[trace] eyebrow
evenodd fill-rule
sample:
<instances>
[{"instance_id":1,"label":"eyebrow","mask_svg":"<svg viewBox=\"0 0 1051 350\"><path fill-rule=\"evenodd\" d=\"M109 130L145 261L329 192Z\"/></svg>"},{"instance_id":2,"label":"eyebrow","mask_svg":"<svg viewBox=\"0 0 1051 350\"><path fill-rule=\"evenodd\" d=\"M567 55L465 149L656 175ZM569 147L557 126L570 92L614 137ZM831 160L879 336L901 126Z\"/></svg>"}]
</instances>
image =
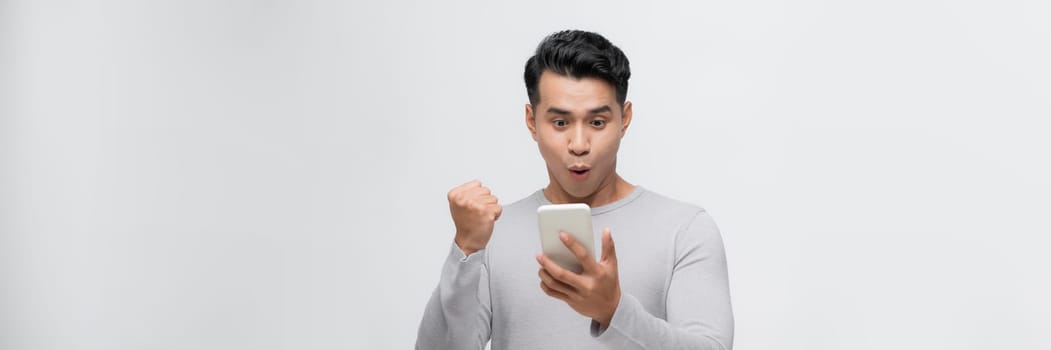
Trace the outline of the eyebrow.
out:
<instances>
[{"instance_id":1,"label":"eyebrow","mask_svg":"<svg viewBox=\"0 0 1051 350\"><path fill-rule=\"evenodd\" d=\"M607 112L613 112L609 105L605 105L600 107L594 108L588 111L589 114L597 114ZM570 111L555 107L551 107L546 111L549 113L564 115L568 115L572 113Z\"/></svg>"}]
</instances>

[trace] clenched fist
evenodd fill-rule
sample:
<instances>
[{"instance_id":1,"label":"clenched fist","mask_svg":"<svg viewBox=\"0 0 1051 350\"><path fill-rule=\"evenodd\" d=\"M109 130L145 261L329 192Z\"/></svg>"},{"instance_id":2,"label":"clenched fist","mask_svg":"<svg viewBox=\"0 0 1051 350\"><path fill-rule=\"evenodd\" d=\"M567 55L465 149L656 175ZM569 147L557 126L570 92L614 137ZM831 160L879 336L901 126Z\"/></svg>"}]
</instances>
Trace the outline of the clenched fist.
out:
<instances>
[{"instance_id":1,"label":"clenched fist","mask_svg":"<svg viewBox=\"0 0 1051 350\"><path fill-rule=\"evenodd\" d=\"M456 227L455 243L467 256L485 248L491 236L495 222L499 217L502 211L502 207L489 189L481 185L480 181L474 180L454 188L448 193L448 197L451 215Z\"/></svg>"}]
</instances>

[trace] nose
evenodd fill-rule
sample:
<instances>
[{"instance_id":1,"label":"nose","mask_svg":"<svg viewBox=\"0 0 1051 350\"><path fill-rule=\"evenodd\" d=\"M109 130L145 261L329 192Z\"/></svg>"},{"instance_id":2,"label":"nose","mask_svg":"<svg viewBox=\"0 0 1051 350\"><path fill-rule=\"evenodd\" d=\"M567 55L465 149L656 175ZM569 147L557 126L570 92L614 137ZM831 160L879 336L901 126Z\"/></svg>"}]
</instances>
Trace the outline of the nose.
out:
<instances>
[{"instance_id":1,"label":"nose","mask_svg":"<svg viewBox=\"0 0 1051 350\"><path fill-rule=\"evenodd\" d=\"M590 143L583 126L578 123L570 138L568 148L570 153L575 156L583 156L588 154L590 150Z\"/></svg>"}]
</instances>

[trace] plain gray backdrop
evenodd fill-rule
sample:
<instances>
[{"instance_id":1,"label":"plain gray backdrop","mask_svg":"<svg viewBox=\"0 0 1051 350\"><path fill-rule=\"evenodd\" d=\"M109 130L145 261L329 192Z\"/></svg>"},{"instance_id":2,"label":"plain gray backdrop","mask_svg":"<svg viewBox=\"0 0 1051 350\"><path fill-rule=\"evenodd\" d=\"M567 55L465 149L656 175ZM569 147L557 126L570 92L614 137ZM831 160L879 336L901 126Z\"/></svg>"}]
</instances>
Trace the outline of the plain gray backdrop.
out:
<instances>
[{"instance_id":1,"label":"plain gray backdrop","mask_svg":"<svg viewBox=\"0 0 1051 350\"><path fill-rule=\"evenodd\" d=\"M523 63L543 36L570 27L601 32L627 53L633 72L628 98L635 103L635 120L622 144L618 169L630 182L707 208L720 226L728 254L738 349L1048 349L1051 324L1050 238L1051 180L1051 8L1046 1L829 0L648 2L158 1L0 1L0 349L399 349L412 347L424 304L435 286L454 231L445 196L452 186L479 178L507 204L547 185L544 165L524 125Z\"/></svg>"}]
</instances>

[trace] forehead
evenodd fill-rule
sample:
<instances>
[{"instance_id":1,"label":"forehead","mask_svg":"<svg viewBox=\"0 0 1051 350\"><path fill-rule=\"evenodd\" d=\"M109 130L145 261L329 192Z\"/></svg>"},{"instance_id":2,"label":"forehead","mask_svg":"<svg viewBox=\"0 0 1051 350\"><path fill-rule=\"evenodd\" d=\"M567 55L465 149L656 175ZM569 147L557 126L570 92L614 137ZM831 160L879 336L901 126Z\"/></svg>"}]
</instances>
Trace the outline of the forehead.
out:
<instances>
[{"instance_id":1,"label":"forehead","mask_svg":"<svg viewBox=\"0 0 1051 350\"><path fill-rule=\"evenodd\" d=\"M546 106L557 107L573 111L580 110L588 110L598 107L608 105L612 108L617 106L615 90L612 85L601 79L588 77L582 78L573 78L548 71L544 71L541 76L538 83L540 99L539 106Z\"/></svg>"}]
</instances>

